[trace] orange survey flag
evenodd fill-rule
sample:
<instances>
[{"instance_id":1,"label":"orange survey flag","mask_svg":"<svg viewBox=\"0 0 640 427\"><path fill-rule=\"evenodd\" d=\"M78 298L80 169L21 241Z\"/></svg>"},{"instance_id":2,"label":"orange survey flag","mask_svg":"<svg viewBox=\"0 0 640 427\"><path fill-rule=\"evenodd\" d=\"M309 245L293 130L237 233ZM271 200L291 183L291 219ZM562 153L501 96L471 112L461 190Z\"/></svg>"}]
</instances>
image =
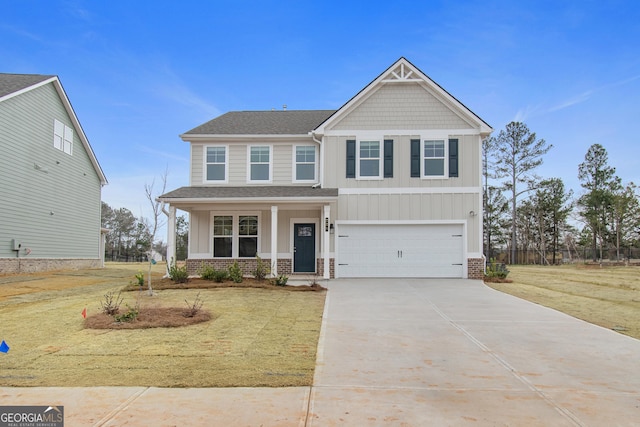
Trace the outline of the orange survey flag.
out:
<instances>
[{"instance_id":1,"label":"orange survey flag","mask_svg":"<svg viewBox=\"0 0 640 427\"><path fill-rule=\"evenodd\" d=\"M83 318L87 319L86 318L86 314L87 316L86 309L87 308L84 308L81 314L82 314Z\"/></svg>"}]
</instances>

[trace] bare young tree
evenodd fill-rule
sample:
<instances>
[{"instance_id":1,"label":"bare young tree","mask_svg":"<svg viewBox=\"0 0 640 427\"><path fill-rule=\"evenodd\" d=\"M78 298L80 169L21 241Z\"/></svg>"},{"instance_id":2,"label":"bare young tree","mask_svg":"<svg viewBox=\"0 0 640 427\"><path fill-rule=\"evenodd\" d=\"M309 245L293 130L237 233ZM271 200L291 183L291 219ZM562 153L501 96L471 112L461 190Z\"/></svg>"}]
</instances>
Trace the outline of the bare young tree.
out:
<instances>
[{"instance_id":1,"label":"bare young tree","mask_svg":"<svg viewBox=\"0 0 640 427\"><path fill-rule=\"evenodd\" d=\"M155 179L149 184L145 184L145 194L152 208L152 216L149 228L150 238L149 258L148 281L148 291L149 295L153 295L153 291L151 278L151 274L153 259L153 249L158 229L164 225L161 220L161 216L163 212L164 203L157 200L157 196L164 193L166 189L168 172L168 168L167 167L161 177L162 183L162 188L158 194L154 192Z\"/></svg>"}]
</instances>

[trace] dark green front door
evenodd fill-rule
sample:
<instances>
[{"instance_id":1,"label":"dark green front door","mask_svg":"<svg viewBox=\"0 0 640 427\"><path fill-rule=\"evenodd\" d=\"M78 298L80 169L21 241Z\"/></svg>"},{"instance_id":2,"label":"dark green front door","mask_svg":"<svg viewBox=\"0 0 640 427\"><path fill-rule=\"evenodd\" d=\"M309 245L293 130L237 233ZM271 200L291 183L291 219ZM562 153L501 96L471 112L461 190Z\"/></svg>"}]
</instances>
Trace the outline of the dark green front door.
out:
<instances>
[{"instance_id":1,"label":"dark green front door","mask_svg":"<svg viewBox=\"0 0 640 427\"><path fill-rule=\"evenodd\" d=\"M303 223L299 224L294 224L294 272L315 272L315 224L311 223Z\"/></svg>"}]
</instances>

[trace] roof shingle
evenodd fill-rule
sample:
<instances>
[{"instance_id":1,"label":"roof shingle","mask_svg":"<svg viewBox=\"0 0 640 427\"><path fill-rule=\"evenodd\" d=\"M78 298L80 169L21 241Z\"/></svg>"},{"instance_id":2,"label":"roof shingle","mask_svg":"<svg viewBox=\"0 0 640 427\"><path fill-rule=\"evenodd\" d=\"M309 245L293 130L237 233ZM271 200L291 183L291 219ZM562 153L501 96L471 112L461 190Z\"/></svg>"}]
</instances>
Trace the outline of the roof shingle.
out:
<instances>
[{"instance_id":1,"label":"roof shingle","mask_svg":"<svg viewBox=\"0 0 640 427\"><path fill-rule=\"evenodd\" d=\"M10 94L21 90L56 76L50 75L28 74L14 74L0 73L0 98Z\"/></svg>"},{"instance_id":2,"label":"roof shingle","mask_svg":"<svg viewBox=\"0 0 640 427\"><path fill-rule=\"evenodd\" d=\"M253 186L231 187L222 186L218 187L208 186L185 186L161 195L159 199L209 199L232 198L260 198L264 199L273 198L330 198L338 196L338 188L313 188L310 186Z\"/></svg>"},{"instance_id":3,"label":"roof shingle","mask_svg":"<svg viewBox=\"0 0 640 427\"><path fill-rule=\"evenodd\" d=\"M288 111L278 110L276 111L240 111L228 112L185 133L184 135L306 135L317 127L335 112L335 110L292 110Z\"/></svg>"}]
</instances>

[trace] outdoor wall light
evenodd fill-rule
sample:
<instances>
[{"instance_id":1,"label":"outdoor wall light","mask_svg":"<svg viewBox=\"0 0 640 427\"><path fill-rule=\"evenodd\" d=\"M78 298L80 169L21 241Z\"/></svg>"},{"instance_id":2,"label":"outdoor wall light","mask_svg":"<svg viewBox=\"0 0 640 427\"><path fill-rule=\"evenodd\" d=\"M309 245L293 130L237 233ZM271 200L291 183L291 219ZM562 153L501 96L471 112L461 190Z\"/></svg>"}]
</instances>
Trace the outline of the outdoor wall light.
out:
<instances>
[{"instance_id":1,"label":"outdoor wall light","mask_svg":"<svg viewBox=\"0 0 640 427\"><path fill-rule=\"evenodd\" d=\"M334 234L335 232L334 224L332 222L330 225L330 234Z\"/></svg>"}]
</instances>

